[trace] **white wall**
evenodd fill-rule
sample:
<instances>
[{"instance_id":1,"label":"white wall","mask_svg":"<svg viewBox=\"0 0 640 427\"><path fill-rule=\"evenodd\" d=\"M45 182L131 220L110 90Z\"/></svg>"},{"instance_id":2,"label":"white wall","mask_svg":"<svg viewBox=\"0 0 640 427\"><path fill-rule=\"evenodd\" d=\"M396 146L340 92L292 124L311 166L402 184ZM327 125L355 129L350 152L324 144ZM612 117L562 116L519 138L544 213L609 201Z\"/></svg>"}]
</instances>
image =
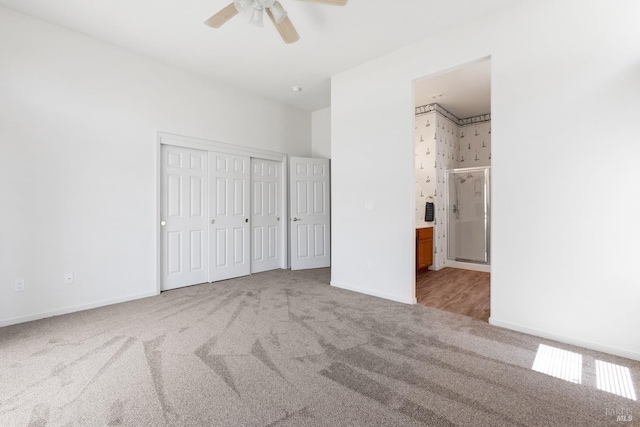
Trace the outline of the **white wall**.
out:
<instances>
[{"instance_id":1,"label":"white wall","mask_svg":"<svg viewBox=\"0 0 640 427\"><path fill-rule=\"evenodd\" d=\"M317 110L312 113L312 153L313 157L331 159L331 108L328 107L323 109Z\"/></svg>"},{"instance_id":2,"label":"white wall","mask_svg":"<svg viewBox=\"0 0 640 427\"><path fill-rule=\"evenodd\" d=\"M640 238L638 175L640 112L640 30L636 19L640 14L640 3L634 0L617 0L605 3L568 0L545 0L520 3L485 20L454 28L332 78L333 255L332 284L400 300L414 299L414 237L413 104L412 81L490 55L492 59L492 226L492 323L499 325L640 359L640 334L633 333L639 322L640 279L638 242ZM363 212L363 201L373 200L375 211ZM375 267L370 272L362 269L365 258Z\"/></svg>"},{"instance_id":3,"label":"white wall","mask_svg":"<svg viewBox=\"0 0 640 427\"><path fill-rule=\"evenodd\" d=\"M156 288L156 225L157 145L156 132L161 131L304 156L311 155L311 115L267 100L246 92L216 84L203 78L78 34L0 8L0 227L0 325L39 316L153 293ZM26 279L26 291L18 294L13 290L15 278ZM75 284L62 285L64 272L75 272Z\"/></svg>"}]
</instances>

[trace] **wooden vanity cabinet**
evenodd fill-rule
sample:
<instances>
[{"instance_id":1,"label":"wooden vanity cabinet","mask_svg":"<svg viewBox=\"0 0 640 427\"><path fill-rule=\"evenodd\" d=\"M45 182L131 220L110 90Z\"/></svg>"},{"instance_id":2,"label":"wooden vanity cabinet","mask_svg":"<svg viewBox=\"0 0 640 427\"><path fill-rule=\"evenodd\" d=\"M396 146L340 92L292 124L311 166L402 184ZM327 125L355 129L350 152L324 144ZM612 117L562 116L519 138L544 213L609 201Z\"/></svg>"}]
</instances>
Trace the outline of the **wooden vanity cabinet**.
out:
<instances>
[{"instance_id":1,"label":"wooden vanity cabinet","mask_svg":"<svg viewBox=\"0 0 640 427\"><path fill-rule=\"evenodd\" d=\"M421 228L416 230L416 270L422 270L433 264L433 228Z\"/></svg>"}]
</instances>

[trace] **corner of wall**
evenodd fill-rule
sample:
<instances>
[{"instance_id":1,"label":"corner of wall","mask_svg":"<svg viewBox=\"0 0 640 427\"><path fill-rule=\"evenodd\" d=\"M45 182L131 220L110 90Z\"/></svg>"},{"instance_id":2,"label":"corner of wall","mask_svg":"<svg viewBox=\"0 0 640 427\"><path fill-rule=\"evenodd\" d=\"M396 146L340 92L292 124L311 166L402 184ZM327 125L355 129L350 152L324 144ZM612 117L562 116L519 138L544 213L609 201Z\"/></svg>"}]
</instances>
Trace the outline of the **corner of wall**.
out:
<instances>
[{"instance_id":1,"label":"corner of wall","mask_svg":"<svg viewBox=\"0 0 640 427\"><path fill-rule=\"evenodd\" d=\"M327 107L322 109L314 111L312 114L312 139L311 143L312 149L312 156L320 158L331 158L331 107Z\"/></svg>"}]
</instances>

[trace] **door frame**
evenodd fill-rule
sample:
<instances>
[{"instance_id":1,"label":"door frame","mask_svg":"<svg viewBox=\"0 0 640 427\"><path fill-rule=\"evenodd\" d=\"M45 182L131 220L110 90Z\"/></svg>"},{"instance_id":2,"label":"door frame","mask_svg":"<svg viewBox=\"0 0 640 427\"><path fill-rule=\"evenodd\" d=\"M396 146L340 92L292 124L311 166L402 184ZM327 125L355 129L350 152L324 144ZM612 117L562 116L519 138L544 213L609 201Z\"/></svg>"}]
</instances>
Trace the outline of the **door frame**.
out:
<instances>
[{"instance_id":1,"label":"door frame","mask_svg":"<svg viewBox=\"0 0 640 427\"><path fill-rule=\"evenodd\" d=\"M155 241L156 253L156 293L161 293L162 262L161 245L161 210L162 196L161 192L162 172L162 145L168 145L222 153L276 161L282 163L281 198L281 208L283 224L288 224L288 155L284 153L231 144L162 132L157 132L156 153L156 195ZM280 268L285 269L289 268L288 227L282 226L281 231L280 248L282 255Z\"/></svg>"}]
</instances>

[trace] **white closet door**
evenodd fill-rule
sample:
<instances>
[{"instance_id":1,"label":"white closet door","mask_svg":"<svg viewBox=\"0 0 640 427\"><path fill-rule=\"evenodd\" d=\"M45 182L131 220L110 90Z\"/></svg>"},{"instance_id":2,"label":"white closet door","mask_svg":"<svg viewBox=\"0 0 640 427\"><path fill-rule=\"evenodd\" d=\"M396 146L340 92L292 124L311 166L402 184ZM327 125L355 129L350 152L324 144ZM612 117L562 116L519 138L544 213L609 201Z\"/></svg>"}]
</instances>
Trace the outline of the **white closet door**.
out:
<instances>
[{"instance_id":1,"label":"white closet door","mask_svg":"<svg viewBox=\"0 0 640 427\"><path fill-rule=\"evenodd\" d=\"M249 216L250 194L249 190L250 176L250 161L248 157L209 152L209 178L210 188L209 211L210 218L209 237L210 260L209 267L209 281L217 281L246 275L250 275L250 231Z\"/></svg>"},{"instance_id":2,"label":"white closet door","mask_svg":"<svg viewBox=\"0 0 640 427\"><path fill-rule=\"evenodd\" d=\"M330 266L330 175L329 160L325 159L299 158L292 157L290 161L290 184L291 264L292 270L326 267Z\"/></svg>"},{"instance_id":3,"label":"white closet door","mask_svg":"<svg viewBox=\"0 0 640 427\"><path fill-rule=\"evenodd\" d=\"M281 205L282 163L273 161L251 158L251 165L251 241L251 272L256 273L280 268L282 256L280 243L281 229Z\"/></svg>"},{"instance_id":4,"label":"white closet door","mask_svg":"<svg viewBox=\"0 0 640 427\"><path fill-rule=\"evenodd\" d=\"M162 267L161 289L165 290L207 282L208 247L207 242L207 218L206 214L208 189L207 188L207 152L205 151L162 145L161 186L161 260Z\"/></svg>"}]
</instances>

